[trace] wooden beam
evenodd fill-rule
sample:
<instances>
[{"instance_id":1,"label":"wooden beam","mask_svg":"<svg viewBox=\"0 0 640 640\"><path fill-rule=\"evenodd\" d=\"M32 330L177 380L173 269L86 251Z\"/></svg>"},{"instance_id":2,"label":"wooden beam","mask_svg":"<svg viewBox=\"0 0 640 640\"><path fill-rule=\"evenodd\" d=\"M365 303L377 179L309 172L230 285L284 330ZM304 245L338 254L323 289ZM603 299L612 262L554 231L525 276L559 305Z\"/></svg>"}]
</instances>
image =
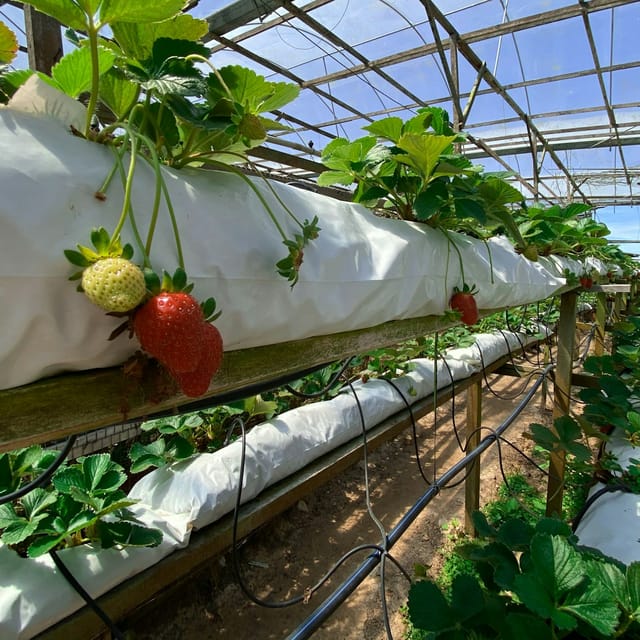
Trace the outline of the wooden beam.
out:
<instances>
[{"instance_id":1,"label":"wooden beam","mask_svg":"<svg viewBox=\"0 0 640 640\"><path fill-rule=\"evenodd\" d=\"M225 353L221 369L214 377L207 393L195 402L177 393L153 402L139 382L124 375L122 367L61 375L16 388L0 391L0 452L60 439L76 434L134 419L140 419L180 409L187 411L205 402L212 406L226 394L246 390L245 396L251 395L254 387L272 382L275 388L284 379L292 379L315 367L446 329L454 324L443 317L430 316L388 322L375 327Z\"/></svg>"},{"instance_id":2,"label":"wooden beam","mask_svg":"<svg viewBox=\"0 0 640 640\"><path fill-rule=\"evenodd\" d=\"M51 76L51 68L59 61L63 54L62 44L61 27L60 23L53 18L38 11L32 5L24 5L24 14L28 56L30 68Z\"/></svg>"},{"instance_id":3,"label":"wooden beam","mask_svg":"<svg viewBox=\"0 0 640 640\"><path fill-rule=\"evenodd\" d=\"M467 400L466 447L468 454L479 445L481 437L480 430L482 423L482 379L467 388ZM465 480L465 532L472 537L476 537L476 531L472 517L473 513L480 509L480 458L478 457L472 463Z\"/></svg>"},{"instance_id":4,"label":"wooden beam","mask_svg":"<svg viewBox=\"0 0 640 640\"><path fill-rule=\"evenodd\" d=\"M561 296L560 315L558 326L557 360L554 383L553 419L569 414L574 349L575 341L575 328L577 301L577 291L568 291ZM562 514L562 505L565 463L565 452L550 453L549 479L548 477L546 514L549 516Z\"/></svg>"}]
</instances>

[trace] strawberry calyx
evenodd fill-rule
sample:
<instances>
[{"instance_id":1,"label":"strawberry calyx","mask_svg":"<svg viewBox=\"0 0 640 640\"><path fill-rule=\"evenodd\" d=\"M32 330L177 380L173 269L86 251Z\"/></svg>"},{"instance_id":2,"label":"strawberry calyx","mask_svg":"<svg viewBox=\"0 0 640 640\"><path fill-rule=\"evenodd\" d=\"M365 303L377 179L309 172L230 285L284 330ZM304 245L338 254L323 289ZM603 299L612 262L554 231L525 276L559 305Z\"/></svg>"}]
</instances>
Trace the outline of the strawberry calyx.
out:
<instances>
[{"instance_id":1,"label":"strawberry calyx","mask_svg":"<svg viewBox=\"0 0 640 640\"><path fill-rule=\"evenodd\" d=\"M465 281L461 290L457 285L453 290L453 295L458 294L475 295L478 291L478 290L475 284L469 286Z\"/></svg>"},{"instance_id":2,"label":"strawberry calyx","mask_svg":"<svg viewBox=\"0 0 640 640\"><path fill-rule=\"evenodd\" d=\"M71 249L64 250L64 255L71 264L82 269L70 276L69 280L80 280L84 269L101 260L107 258L122 258L128 260L132 259L134 252L132 245L128 243L122 244L119 235L112 238L108 231L102 227L92 229L90 236L91 243L93 248L77 244L77 250Z\"/></svg>"},{"instance_id":3,"label":"strawberry calyx","mask_svg":"<svg viewBox=\"0 0 640 640\"><path fill-rule=\"evenodd\" d=\"M151 269L144 269L145 280L148 292L151 297L162 293L170 293L179 292L191 294L195 284L189 282L186 272L183 268L178 267L172 275L164 270L161 277ZM216 312L217 304L214 298L210 297L200 303L205 322L213 322L221 315L221 311Z\"/></svg>"}]
</instances>

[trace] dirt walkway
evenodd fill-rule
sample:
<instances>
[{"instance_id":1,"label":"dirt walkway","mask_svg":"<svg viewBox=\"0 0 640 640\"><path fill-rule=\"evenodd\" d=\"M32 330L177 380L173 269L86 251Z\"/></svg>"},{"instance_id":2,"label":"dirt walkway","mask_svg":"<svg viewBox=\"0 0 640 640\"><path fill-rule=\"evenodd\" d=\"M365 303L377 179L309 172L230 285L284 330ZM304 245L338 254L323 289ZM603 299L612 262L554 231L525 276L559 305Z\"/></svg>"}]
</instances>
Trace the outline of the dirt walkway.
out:
<instances>
[{"instance_id":1,"label":"dirt walkway","mask_svg":"<svg viewBox=\"0 0 640 640\"><path fill-rule=\"evenodd\" d=\"M280 602L305 593L342 555L360 544L380 544L383 535L367 510L363 460L251 536L243 545L240 557L247 586L258 598ZM241 590L232 571L230 554L217 559L153 608L148 607L130 628L138 640L266 640L287 638L369 554L364 551L351 558L309 602L283 608L268 608L252 603ZM370 504L373 513L388 533L428 487L418 471L411 432L407 432L369 454L368 465ZM443 561L440 552L447 536L442 527L453 519L464 520L464 484L444 490L432 500L390 552L412 577L415 564L428 565L434 574ZM314 640L356 639L386 640L379 566L313 636ZM442 475L461 455L452 426L451 402L438 409L435 429L433 415L421 419L418 431L420 458L428 480ZM485 387L483 391L483 422L486 427L497 427L515 408L526 380L491 376L491 389L506 399L499 399ZM384 589L393 639L401 640L405 627L401 611L407 597L408 581L392 562L385 563ZM532 442L521 435L531 422L550 422L550 413L539 392L507 433L507 439L517 447L530 451ZM498 447L494 446L481 457L481 503L492 500L501 481ZM511 447L501 446L503 468L508 474L517 471L544 483L540 473ZM456 400L456 424L461 431L466 423L464 394Z\"/></svg>"}]
</instances>

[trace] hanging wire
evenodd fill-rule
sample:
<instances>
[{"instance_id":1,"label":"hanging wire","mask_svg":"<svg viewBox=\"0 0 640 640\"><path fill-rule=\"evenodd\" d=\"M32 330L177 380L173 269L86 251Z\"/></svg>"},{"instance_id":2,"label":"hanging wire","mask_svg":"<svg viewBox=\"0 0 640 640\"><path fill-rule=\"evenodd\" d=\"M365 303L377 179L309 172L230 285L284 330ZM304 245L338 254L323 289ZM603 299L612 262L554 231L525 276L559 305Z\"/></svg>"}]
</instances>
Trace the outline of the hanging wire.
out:
<instances>
[{"instance_id":1,"label":"hanging wire","mask_svg":"<svg viewBox=\"0 0 640 640\"><path fill-rule=\"evenodd\" d=\"M407 409L410 420L412 432L412 440L414 447L414 453L419 472L422 478L427 485L431 484L425 473L420 456L417 433L417 425L411 404L409 402L405 397L401 389L391 379L383 378L391 387L395 389Z\"/></svg>"},{"instance_id":2,"label":"hanging wire","mask_svg":"<svg viewBox=\"0 0 640 640\"><path fill-rule=\"evenodd\" d=\"M412 578L401 565L386 549L386 539L384 546L373 544L364 544L353 548L340 557L320 579L313 585L305 590L303 594L284 600L277 601L260 598L247 585L243 576L238 553L239 548L238 537L239 517L242 498L242 491L246 459L246 428L243 420L238 417L234 420L234 428L239 427L241 431L241 453L238 486L233 514L232 533L232 545L231 550L233 571L239 586L247 598L257 605L267 608L277 609L284 608L301 603L306 603L331 577L347 560L356 554L365 551L372 551L376 552L386 559L390 559L410 583Z\"/></svg>"}]
</instances>

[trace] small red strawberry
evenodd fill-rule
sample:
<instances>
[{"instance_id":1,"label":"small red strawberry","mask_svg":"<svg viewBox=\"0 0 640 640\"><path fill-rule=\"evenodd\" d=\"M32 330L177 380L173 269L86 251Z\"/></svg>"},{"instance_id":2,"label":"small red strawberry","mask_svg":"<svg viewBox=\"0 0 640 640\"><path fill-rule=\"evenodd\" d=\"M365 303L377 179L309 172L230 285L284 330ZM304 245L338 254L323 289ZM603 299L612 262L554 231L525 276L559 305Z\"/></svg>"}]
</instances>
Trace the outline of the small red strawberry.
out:
<instances>
[{"instance_id":1,"label":"small red strawberry","mask_svg":"<svg viewBox=\"0 0 640 640\"><path fill-rule=\"evenodd\" d=\"M199 303L194 297L185 292L170 292L156 294L136 311L133 320L133 329L144 351L165 365L170 371L180 373L195 370L203 354L204 315Z\"/></svg>"},{"instance_id":2,"label":"small red strawberry","mask_svg":"<svg viewBox=\"0 0 640 640\"><path fill-rule=\"evenodd\" d=\"M585 289L591 289L593 285L593 279L591 276L587 275L583 275L579 277L580 285Z\"/></svg>"},{"instance_id":3,"label":"small red strawberry","mask_svg":"<svg viewBox=\"0 0 640 640\"><path fill-rule=\"evenodd\" d=\"M203 395L207 390L211 382L212 377L217 371L221 365L223 354L223 343L221 335L216 326L204 322L203 349L201 360L195 370L181 373L175 372L171 373L178 384L183 394L189 397L197 397Z\"/></svg>"},{"instance_id":4,"label":"small red strawberry","mask_svg":"<svg viewBox=\"0 0 640 640\"><path fill-rule=\"evenodd\" d=\"M479 317L476 301L474 296L477 291L475 286L469 287L465 282L462 289L455 287L454 291L449 303L451 308L461 314L460 320L467 325L473 325L478 321Z\"/></svg>"}]
</instances>

